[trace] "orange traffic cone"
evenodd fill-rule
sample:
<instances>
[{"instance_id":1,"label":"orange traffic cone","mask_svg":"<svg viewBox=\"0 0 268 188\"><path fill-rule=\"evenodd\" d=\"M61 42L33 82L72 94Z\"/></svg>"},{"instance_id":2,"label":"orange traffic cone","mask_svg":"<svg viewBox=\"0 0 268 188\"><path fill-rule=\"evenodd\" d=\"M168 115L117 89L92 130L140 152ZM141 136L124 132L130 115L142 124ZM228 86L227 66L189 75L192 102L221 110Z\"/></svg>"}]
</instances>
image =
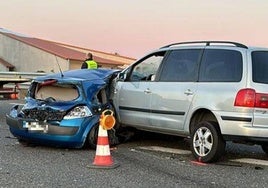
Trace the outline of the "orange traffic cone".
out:
<instances>
[{"instance_id":1,"label":"orange traffic cone","mask_svg":"<svg viewBox=\"0 0 268 188\"><path fill-rule=\"evenodd\" d=\"M100 124L98 132L98 137L97 142L96 153L93 164L87 167L92 168L104 168L106 169L111 168L115 168L119 166L119 164L115 163L112 158L110 152L110 148L109 143L107 130L103 128L107 126L102 126L102 124Z\"/></svg>"}]
</instances>

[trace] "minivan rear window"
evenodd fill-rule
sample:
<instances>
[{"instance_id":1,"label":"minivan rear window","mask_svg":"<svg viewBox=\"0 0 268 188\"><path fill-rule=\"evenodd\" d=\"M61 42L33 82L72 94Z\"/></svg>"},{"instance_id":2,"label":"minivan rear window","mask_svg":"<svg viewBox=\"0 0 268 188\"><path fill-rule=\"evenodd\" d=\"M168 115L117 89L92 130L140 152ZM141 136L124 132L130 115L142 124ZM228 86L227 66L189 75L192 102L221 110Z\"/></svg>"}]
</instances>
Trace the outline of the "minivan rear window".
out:
<instances>
[{"instance_id":1,"label":"minivan rear window","mask_svg":"<svg viewBox=\"0 0 268 188\"><path fill-rule=\"evenodd\" d=\"M268 82L268 51L256 51L252 52L252 60L253 78L253 82L259 83L263 83L267 84Z\"/></svg>"},{"instance_id":2,"label":"minivan rear window","mask_svg":"<svg viewBox=\"0 0 268 188\"><path fill-rule=\"evenodd\" d=\"M199 81L202 82L238 82L241 80L242 76L242 54L238 51L233 50L217 49L206 49L204 52L201 64Z\"/></svg>"}]
</instances>

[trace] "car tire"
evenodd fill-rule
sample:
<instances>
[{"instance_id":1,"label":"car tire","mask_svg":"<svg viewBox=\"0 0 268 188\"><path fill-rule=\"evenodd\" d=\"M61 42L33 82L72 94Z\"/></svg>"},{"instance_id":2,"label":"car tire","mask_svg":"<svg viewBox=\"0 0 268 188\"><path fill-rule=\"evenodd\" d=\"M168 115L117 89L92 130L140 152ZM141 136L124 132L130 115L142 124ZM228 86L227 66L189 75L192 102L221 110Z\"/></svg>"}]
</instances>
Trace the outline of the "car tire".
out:
<instances>
[{"instance_id":1,"label":"car tire","mask_svg":"<svg viewBox=\"0 0 268 188\"><path fill-rule=\"evenodd\" d=\"M87 142L90 148L95 149L96 149L97 144L98 134L99 124L97 124L93 126L89 133L87 137ZM119 144L119 140L115 133L115 130L113 129L107 131L108 135L109 143L110 146L115 146L115 145Z\"/></svg>"},{"instance_id":2,"label":"car tire","mask_svg":"<svg viewBox=\"0 0 268 188\"><path fill-rule=\"evenodd\" d=\"M268 145L266 144L262 144L261 146L263 151L268 155Z\"/></svg>"},{"instance_id":3,"label":"car tire","mask_svg":"<svg viewBox=\"0 0 268 188\"><path fill-rule=\"evenodd\" d=\"M26 140L22 139L19 138L18 140L19 144L24 145L22 146L26 146L30 143Z\"/></svg>"},{"instance_id":4,"label":"car tire","mask_svg":"<svg viewBox=\"0 0 268 188\"><path fill-rule=\"evenodd\" d=\"M196 125L191 133L191 150L195 158L200 162L202 162L207 163L217 161L224 154L225 150L226 143L223 139L221 134L217 123L215 122L208 121L204 121Z\"/></svg>"},{"instance_id":5,"label":"car tire","mask_svg":"<svg viewBox=\"0 0 268 188\"><path fill-rule=\"evenodd\" d=\"M19 144L20 144L25 147L33 147L37 146L37 144L33 142L27 141L29 140L21 139L19 138L18 140Z\"/></svg>"},{"instance_id":6,"label":"car tire","mask_svg":"<svg viewBox=\"0 0 268 188\"><path fill-rule=\"evenodd\" d=\"M97 124L93 126L90 131L87 137L87 144L88 144L90 148L95 149L97 144L98 133L98 129L99 125Z\"/></svg>"}]
</instances>

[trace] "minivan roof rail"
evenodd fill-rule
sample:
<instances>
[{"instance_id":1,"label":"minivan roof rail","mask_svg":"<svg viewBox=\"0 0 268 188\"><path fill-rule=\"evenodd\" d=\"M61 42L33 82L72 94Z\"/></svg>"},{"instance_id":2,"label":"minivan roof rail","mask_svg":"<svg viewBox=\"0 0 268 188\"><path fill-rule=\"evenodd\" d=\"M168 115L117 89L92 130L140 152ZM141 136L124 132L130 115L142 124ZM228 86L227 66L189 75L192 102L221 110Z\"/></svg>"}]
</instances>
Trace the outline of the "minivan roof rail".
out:
<instances>
[{"instance_id":1,"label":"minivan roof rail","mask_svg":"<svg viewBox=\"0 0 268 188\"><path fill-rule=\"evenodd\" d=\"M174 43L161 47L160 49L164 48L168 48L169 47L178 45L191 44L205 43L206 46L210 46L212 44L210 43L226 44L230 44L234 45L238 47L245 48L247 49L248 47L245 45L240 43L228 41L190 41L188 42L184 42Z\"/></svg>"}]
</instances>

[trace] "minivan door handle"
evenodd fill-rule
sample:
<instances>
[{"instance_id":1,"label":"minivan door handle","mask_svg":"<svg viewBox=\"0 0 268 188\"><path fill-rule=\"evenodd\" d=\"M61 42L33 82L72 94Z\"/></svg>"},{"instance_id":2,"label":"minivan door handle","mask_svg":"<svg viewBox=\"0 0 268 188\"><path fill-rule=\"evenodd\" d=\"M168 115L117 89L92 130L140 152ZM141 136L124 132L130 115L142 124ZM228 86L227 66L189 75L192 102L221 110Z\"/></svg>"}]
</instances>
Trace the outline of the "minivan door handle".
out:
<instances>
[{"instance_id":1,"label":"minivan door handle","mask_svg":"<svg viewBox=\"0 0 268 188\"><path fill-rule=\"evenodd\" d=\"M148 94L152 92L151 91L148 87L145 91L144 89L144 93Z\"/></svg>"},{"instance_id":2,"label":"minivan door handle","mask_svg":"<svg viewBox=\"0 0 268 188\"><path fill-rule=\"evenodd\" d=\"M193 92L189 89L188 89L183 93L186 94L188 96L189 95L193 95Z\"/></svg>"}]
</instances>

